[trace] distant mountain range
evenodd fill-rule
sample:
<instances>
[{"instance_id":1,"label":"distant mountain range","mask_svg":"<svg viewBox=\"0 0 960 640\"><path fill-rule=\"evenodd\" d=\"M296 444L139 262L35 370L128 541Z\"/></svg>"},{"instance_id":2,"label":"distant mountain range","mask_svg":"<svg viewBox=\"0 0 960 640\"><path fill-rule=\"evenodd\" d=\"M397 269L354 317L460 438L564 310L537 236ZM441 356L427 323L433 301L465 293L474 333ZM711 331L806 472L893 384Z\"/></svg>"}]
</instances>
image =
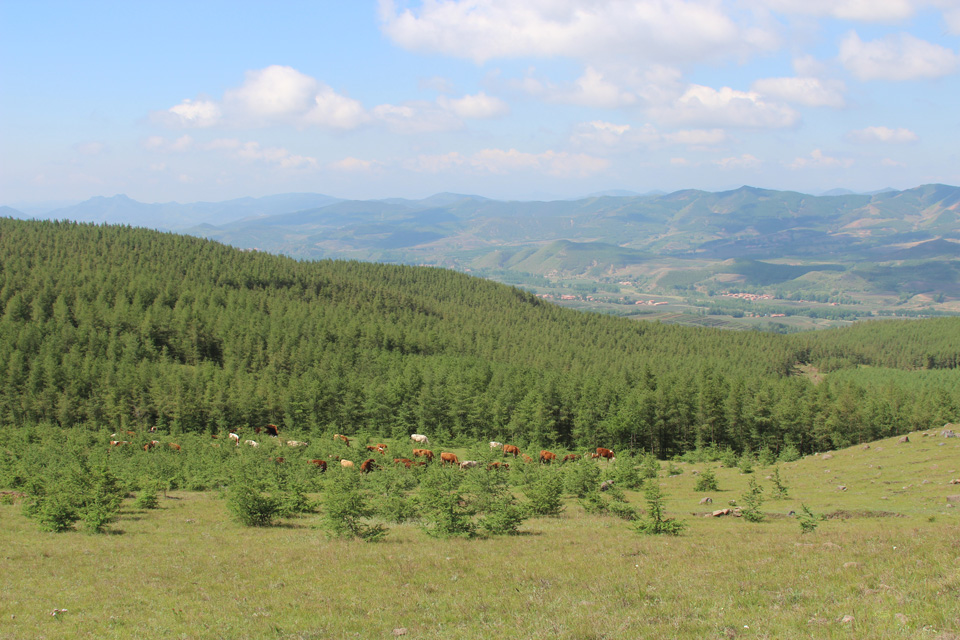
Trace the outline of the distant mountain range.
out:
<instances>
[{"instance_id":1,"label":"distant mountain range","mask_svg":"<svg viewBox=\"0 0 960 640\"><path fill-rule=\"evenodd\" d=\"M214 239L231 245L306 258L326 257L451 266L468 269L504 269L535 273L575 273L640 262L653 255L714 260L734 258L767 259L794 257L802 259L891 261L902 260L956 259L960 253L960 187L932 184L901 191L885 190L872 194L837 193L819 196L749 187L720 192L694 190L638 195L627 192L609 192L580 199L543 202L494 200L472 195L441 193L424 199L344 200L320 194L286 194L213 203L140 203L125 196L99 197L48 213L47 218L126 224L181 232ZM0 216L24 217L11 208L3 208Z\"/></svg>"}]
</instances>

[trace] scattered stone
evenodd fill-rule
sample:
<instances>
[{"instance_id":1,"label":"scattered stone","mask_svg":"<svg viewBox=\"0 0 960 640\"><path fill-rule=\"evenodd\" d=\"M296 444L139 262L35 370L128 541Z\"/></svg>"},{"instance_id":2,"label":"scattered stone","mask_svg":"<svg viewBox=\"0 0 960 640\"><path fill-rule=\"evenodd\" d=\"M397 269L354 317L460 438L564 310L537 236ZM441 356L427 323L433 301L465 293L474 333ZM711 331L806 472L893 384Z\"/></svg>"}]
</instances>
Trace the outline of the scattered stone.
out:
<instances>
[{"instance_id":1,"label":"scattered stone","mask_svg":"<svg viewBox=\"0 0 960 640\"><path fill-rule=\"evenodd\" d=\"M953 504L949 504L949 503L945 506L948 508L953 508L954 506Z\"/></svg>"},{"instance_id":2,"label":"scattered stone","mask_svg":"<svg viewBox=\"0 0 960 640\"><path fill-rule=\"evenodd\" d=\"M952 438L957 437L957 434L951 429L946 429L941 432L941 436L945 438Z\"/></svg>"},{"instance_id":3,"label":"scattered stone","mask_svg":"<svg viewBox=\"0 0 960 640\"><path fill-rule=\"evenodd\" d=\"M700 500L699 504L711 504L713 501L711 497L705 497Z\"/></svg>"},{"instance_id":4,"label":"scattered stone","mask_svg":"<svg viewBox=\"0 0 960 640\"><path fill-rule=\"evenodd\" d=\"M852 562L847 562L843 564L843 568L861 568L862 564L858 562L850 561Z\"/></svg>"},{"instance_id":5,"label":"scattered stone","mask_svg":"<svg viewBox=\"0 0 960 640\"><path fill-rule=\"evenodd\" d=\"M944 446L945 443L941 442L940 444L939 442L937 446Z\"/></svg>"},{"instance_id":6,"label":"scattered stone","mask_svg":"<svg viewBox=\"0 0 960 640\"><path fill-rule=\"evenodd\" d=\"M883 500L887 500L890 499L886 496L881 496L880 499Z\"/></svg>"},{"instance_id":7,"label":"scattered stone","mask_svg":"<svg viewBox=\"0 0 960 640\"><path fill-rule=\"evenodd\" d=\"M729 506L736 506L737 504L735 499L732 499L728 502Z\"/></svg>"},{"instance_id":8,"label":"scattered stone","mask_svg":"<svg viewBox=\"0 0 960 640\"><path fill-rule=\"evenodd\" d=\"M712 517L719 517L728 515L732 512L729 508L727 508L718 510L712 512Z\"/></svg>"},{"instance_id":9,"label":"scattered stone","mask_svg":"<svg viewBox=\"0 0 960 640\"><path fill-rule=\"evenodd\" d=\"M870 449L870 445L869 444L865 444L861 448L865 450Z\"/></svg>"},{"instance_id":10,"label":"scattered stone","mask_svg":"<svg viewBox=\"0 0 960 640\"><path fill-rule=\"evenodd\" d=\"M614 485L614 481L612 480L609 480L602 482L600 486L600 491L604 492Z\"/></svg>"},{"instance_id":11,"label":"scattered stone","mask_svg":"<svg viewBox=\"0 0 960 640\"><path fill-rule=\"evenodd\" d=\"M393 635L396 636L402 636L407 634L407 629L405 628L395 628L393 631Z\"/></svg>"},{"instance_id":12,"label":"scattered stone","mask_svg":"<svg viewBox=\"0 0 960 640\"><path fill-rule=\"evenodd\" d=\"M837 488L837 490L842 491L846 491L847 489L848 488L844 485L838 485Z\"/></svg>"},{"instance_id":13,"label":"scattered stone","mask_svg":"<svg viewBox=\"0 0 960 640\"><path fill-rule=\"evenodd\" d=\"M923 433L922 433L921 437L928 437L929 435L929 434L925 432Z\"/></svg>"},{"instance_id":14,"label":"scattered stone","mask_svg":"<svg viewBox=\"0 0 960 640\"><path fill-rule=\"evenodd\" d=\"M909 443L910 441L908 437L908 436L905 435L898 440L898 443Z\"/></svg>"},{"instance_id":15,"label":"scattered stone","mask_svg":"<svg viewBox=\"0 0 960 640\"><path fill-rule=\"evenodd\" d=\"M960 484L960 479L953 479L947 484L955 485ZM925 483L927 482L926 480Z\"/></svg>"},{"instance_id":16,"label":"scattered stone","mask_svg":"<svg viewBox=\"0 0 960 640\"><path fill-rule=\"evenodd\" d=\"M921 484L926 485L926 484L930 484L930 482L928 479L924 479ZM960 483L960 481L956 481L959 483Z\"/></svg>"},{"instance_id":17,"label":"scattered stone","mask_svg":"<svg viewBox=\"0 0 960 640\"><path fill-rule=\"evenodd\" d=\"M842 624L852 624L855 620L853 616L848 614L848 615L841 616L843 617L837 619L838 622Z\"/></svg>"},{"instance_id":18,"label":"scattered stone","mask_svg":"<svg viewBox=\"0 0 960 640\"><path fill-rule=\"evenodd\" d=\"M825 455L821 456L821 459L826 460L832 459L834 455L830 454L823 454Z\"/></svg>"},{"instance_id":19,"label":"scattered stone","mask_svg":"<svg viewBox=\"0 0 960 640\"><path fill-rule=\"evenodd\" d=\"M946 499L948 503L960 503L960 495L950 495L952 496L947 496Z\"/></svg>"},{"instance_id":20,"label":"scattered stone","mask_svg":"<svg viewBox=\"0 0 960 640\"><path fill-rule=\"evenodd\" d=\"M742 511L740 507L736 507L732 512L732 516L733 515L736 517L742 517Z\"/></svg>"}]
</instances>

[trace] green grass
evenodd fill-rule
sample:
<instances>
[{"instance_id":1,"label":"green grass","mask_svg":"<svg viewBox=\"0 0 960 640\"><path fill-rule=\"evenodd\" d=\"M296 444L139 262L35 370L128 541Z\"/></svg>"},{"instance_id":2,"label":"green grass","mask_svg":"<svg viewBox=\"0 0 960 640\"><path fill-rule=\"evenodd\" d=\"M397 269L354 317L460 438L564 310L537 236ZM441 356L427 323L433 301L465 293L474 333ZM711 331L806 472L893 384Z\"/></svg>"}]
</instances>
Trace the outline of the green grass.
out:
<instances>
[{"instance_id":1,"label":"green grass","mask_svg":"<svg viewBox=\"0 0 960 640\"><path fill-rule=\"evenodd\" d=\"M771 501L770 468L756 467L756 477L765 490L767 521L755 525L733 517L704 517L705 509L720 508L743 494L749 477L729 468L716 468L720 492L693 492L696 471L719 463L679 464L684 474L660 478L668 513L689 525L681 537L638 536L627 522L612 517L586 515L573 499L560 517L527 520L519 536L472 540L429 538L413 524L392 526L384 543L330 540L319 527L320 515L286 519L279 528L244 528L232 522L216 492L170 492L157 510L137 511L130 499L108 535L40 533L15 504L0 504L0 592L0 638L389 638L400 627L412 638L938 638L944 640L960 633L960 508L947 508L946 496L960 493L948 480L960 477L960 442L916 433L903 445L892 439L779 465L791 499ZM801 535L797 519L785 515L803 504L829 517L812 534ZM641 492L627 492L631 505L643 508ZM698 505L704 494L713 497L713 506ZM843 615L853 615L853 623L837 622Z\"/></svg>"}]
</instances>

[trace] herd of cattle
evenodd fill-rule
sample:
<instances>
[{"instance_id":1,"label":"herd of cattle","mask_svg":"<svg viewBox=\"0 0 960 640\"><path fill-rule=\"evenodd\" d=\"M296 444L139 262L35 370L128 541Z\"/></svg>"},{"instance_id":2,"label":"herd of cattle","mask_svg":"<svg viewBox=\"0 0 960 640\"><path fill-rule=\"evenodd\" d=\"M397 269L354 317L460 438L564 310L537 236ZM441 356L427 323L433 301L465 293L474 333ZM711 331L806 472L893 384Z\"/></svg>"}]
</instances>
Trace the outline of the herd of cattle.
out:
<instances>
[{"instance_id":1,"label":"herd of cattle","mask_svg":"<svg viewBox=\"0 0 960 640\"><path fill-rule=\"evenodd\" d=\"M423 448L413 448L412 453L415 460L404 458L394 458L393 463L408 468L425 465L434 460L434 451ZM518 446L492 441L488 444L492 450L501 449L504 456L512 456L528 463L535 462L532 457L521 452ZM441 464L458 466L462 469L469 469L479 467L481 462L473 460L460 461L455 453L441 451L439 458ZM598 446L595 452L583 454L595 459L615 460L615 455L612 450ZM376 458L368 458L360 464L360 473L367 473L381 468ZM543 465L559 461L557 454L547 450L540 450L538 461ZM264 433L269 436L279 439L279 428L275 425L269 424L264 427L257 427L253 430L257 434ZM365 447L367 451L385 456L388 448L386 444L379 443ZM486 465L488 470L510 469L510 463L495 461ZM420 434L412 434L410 440L419 445L429 445L428 436ZM321 473L327 471L327 461L320 459L313 459L308 462L315 466ZM573 462L583 458L578 454L568 454L559 459L560 463ZM237 429L229 432L228 437L237 447L242 443ZM332 438L348 447L351 447L351 439L341 434L335 434ZM356 468L353 461L335 456L342 468ZM152 440L141 447L146 451L162 444L159 440ZM129 445L131 441L121 440L111 440L109 444L113 447ZM285 445L293 447L307 446L307 442L288 440ZM243 444L253 447L258 447L259 443L250 439L242 439ZM176 451L181 451L180 444L168 442L166 446ZM277 463L283 463L285 458L274 458ZM125 431L126 435L137 435L132 431ZM212 439L218 439L219 435L213 434ZM110 438L115 438L119 435L114 433ZM218 442L212 446L219 447Z\"/></svg>"}]
</instances>

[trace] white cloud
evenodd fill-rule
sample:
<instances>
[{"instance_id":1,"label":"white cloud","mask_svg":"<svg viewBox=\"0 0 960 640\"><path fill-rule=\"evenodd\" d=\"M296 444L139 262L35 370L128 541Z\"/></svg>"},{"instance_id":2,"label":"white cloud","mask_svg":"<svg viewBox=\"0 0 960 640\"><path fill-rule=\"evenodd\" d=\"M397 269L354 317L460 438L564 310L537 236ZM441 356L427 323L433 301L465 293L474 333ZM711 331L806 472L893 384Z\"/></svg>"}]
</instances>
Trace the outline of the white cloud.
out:
<instances>
[{"instance_id":1,"label":"white cloud","mask_svg":"<svg viewBox=\"0 0 960 640\"><path fill-rule=\"evenodd\" d=\"M464 168L476 173L485 173L502 175L520 172L533 172L559 177L585 177L607 169L611 165L608 160L584 154L576 154L550 150L537 154L519 151L515 149L485 149L468 156L455 152L439 155L422 155L405 163L405 167L414 171L436 173L457 168Z\"/></svg>"},{"instance_id":2,"label":"white cloud","mask_svg":"<svg viewBox=\"0 0 960 640\"><path fill-rule=\"evenodd\" d=\"M723 129L693 129L691 130L681 130L664 134L664 139L670 143L692 146L712 146L720 144L728 140L728 135Z\"/></svg>"},{"instance_id":3,"label":"white cloud","mask_svg":"<svg viewBox=\"0 0 960 640\"><path fill-rule=\"evenodd\" d=\"M845 100L843 94L845 87L841 81L824 82L814 77L783 77L758 79L751 86L752 91L764 96L768 96L786 102L814 107L822 106L839 108L845 106Z\"/></svg>"},{"instance_id":4,"label":"white cloud","mask_svg":"<svg viewBox=\"0 0 960 640\"><path fill-rule=\"evenodd\" d=\"M743 154L739 156L723 158L715 162L720 169L727 170L756 168L762 164L760 160L751 154Z\"/></svg>"},{"instance_id":5,"label":"white cloud","mask_svg":"<svg viewBox=\"0 0 960 640\"><path fill-rule=\"evenodd\" d=\"M413 101L399 105L385 104L372 108L371 113L374 120L382 124L394 133L414 135L459 129L463 127L462 121L454 114L435 103L420 101Z\"/></svg>"},{"instance_id":6,"label":"white cloud","mask_svg":"<svg viewBox=\"0 0 960 640\"><path fill-rule=\"evenodd\" d=\"M461 118L472 119L486 119L506 115L509 111L508 105L498 98L487 95L482 91L475 95L467 95L458 99L452 99L442 95L438 99L438 104L442 107L451 111Z\"/></svg>"},{"instance_id":7,"label":"white cloud","mask_svg":"<svg viewBox=\"0 0 960 640\"><path fill-rule=\"evenodd\" d=\"M303 122L307 124L313 124L340 129L353 129L367 122L370 118L361 104L357 101L337 93L330 88L323 86L313 98L313 105L303 115Z\"/></svg>"},{"instance_id":8,"label":"white cloud","mask_svg":"<svg viewBox=\"0 0 960 640\"><path fill-rule=\"evenodd\" d=\"M148 150L168 153L173 152L183 152L188 150L193 147L194 141L190 135L184 135L176 139L169 141L162 136L150 136L143 141L142 146Z\"/></svg>"},{"instance_id":9,"label":"white cloud","mask_svg":"<svg viewBox=\"0 0 960 640\"><path fill-rule=\"evenodd\" d=\"M837 158L824 155L821 149L814 149L808 156L796 158L792 163L787 166L792 169L832 167L848 168L853 165L853 160L848 158Z\"/></svg>"},{"instance_id":10,"label":"white cloud","mask_svg":"<svg viewBox=\"0 0 960 640\"><path fill-rule=\"evenodd\" d=\"M376 163L372 161L364 160L353 157L347 157L329 164L329 168L336 170L348 172L367 172L374 168Z\"/></svg>"},{"instance_id":11,"label":"white cloud","mask_svg":"<svg viewBox=\"0 0 960 640\"><path fill-rule=\"evenodd\" d=\"M669 145L684 145L696 147L712 146L725 142L729 137L723 129L691 129L668 132L661 132L648 122L638 129L626 124L616 124L599 120L579 124L573 128L570 138L571 145L577 148L588 150L594 153L610 153L631 151L641 146L658 147Z\"/></svg>"},{"instance_id":12,"label":"white cloud","mask_svg":"<svg viewBox=\"0 0 960 640\"><path fill-rule=\"evenodd\" d=\"M860 39L856 32L851 31L840 44L839 60L843 66L861 80L873 80L878 79L896 81L912 80L924 78L936 78L953 73L960 64L960 56L950 49L917 38L907 33L888 36L880 40L865 42Z\"/></svg>"},{"instance_id":13,"label":"white cloud","mask_svg":"<svg viewBox=\"0 0 960 640\"><path fill-rule=\"evenodd\" d=\"M408 8L399 10L394 0L380 0L380 14L383 30L396 44L411 50L434 52L471 59L479 63L496 58L563 56L589 60L610 60L627 58L633 61L690 61L742 55L751 51L773 49L777 40L768 30L740 24L724 11L724 5L713 0L592 0L587 3L576 0L434 0L424 3L416 10Z\"/></svg>"},{"instance_id":14,"label":"white cloud","mask_svg":"<svg viewBox=\"0 0 960 640\"><path fill-rule=\"evenodd\" d=\"M902 168L906 168L906 164L902 162L897 161L890 158L885 158L881 160L881 165L887 167Z\"/></svg>"},{"instance_id":15,"label":"white cloud","mask_svg":"<svg viewBox=\"0 0 960 640\"><path fill-rule=\"evenodd\" d=\"M851 141L861 143L871 143L875 142L888 143L907 143L916 142L918 138L917 134L910 130L905 128L892 129L887 127L879 126L873 126L862 129L851 131L847 136Z\"/></svg>"},{"instance_id":16,"label":"white cloud","mask_svg":"<svg viewBox=\"0 0 960 640\"><path fill-rule=\"evenodd\" d=\"M674 124L691 124L703 127L774 128L786 128L795 126L799 121L799 114L788 106L766 101L759 93L737 91L725 86L719 90L700 85L691 85L683 95L671 104L653 108L649 111L659 121Z\"/></svg>"},{"instance_id":17,"label":"white cloud","mask_svg":"<svg viewBox=\"0 0 960 640\"><path fill-rule=\"evenodd\" d=\"M777 12L817 16L827 16L840 19L873 22L889 22L902 20L913 15L916 7L919 3L914 0L765 0L762 5Z\"/></svg>"},{"instance_id":18,"label":"white cloud","mask_svg":"<svg viewBox=\"0 0 960 640\"><path fill-rule=\"evenodd\" d=\"M263 69L246 72L245 82L240 87L226 91L224 95L224 103L237 110L245 117L270 119L301 116L312 108L314 98L319 92L321 87L317 80L290 67L273 65Z\"/></svg>"},{"instance_id":19,"label":"white cloud","mask_svg":"<svg viewBox=\"0 0 960 640\"><path fill-rule=\"evenodd\" d=\"M195 100L185 99L179 104L158 115L160 120L173 127L188 128L202 128L216 125L220 122L222 115L219 105L209 100Z\"/></svg>"},{"instance_id":20,"label":"white cloud","mask_svg":"<svg viewBox=\"0 0 960 640\"><path fill-rule=\"evenodd\" d=\"M318 164L315 158L292 154L286 149L278 147L271 147L263 148L258 142L245 142L233 151L234 157L248 161L255 161L274 164L286 169L304 168L316 168Z\"/></svg>"}]
</instances>

